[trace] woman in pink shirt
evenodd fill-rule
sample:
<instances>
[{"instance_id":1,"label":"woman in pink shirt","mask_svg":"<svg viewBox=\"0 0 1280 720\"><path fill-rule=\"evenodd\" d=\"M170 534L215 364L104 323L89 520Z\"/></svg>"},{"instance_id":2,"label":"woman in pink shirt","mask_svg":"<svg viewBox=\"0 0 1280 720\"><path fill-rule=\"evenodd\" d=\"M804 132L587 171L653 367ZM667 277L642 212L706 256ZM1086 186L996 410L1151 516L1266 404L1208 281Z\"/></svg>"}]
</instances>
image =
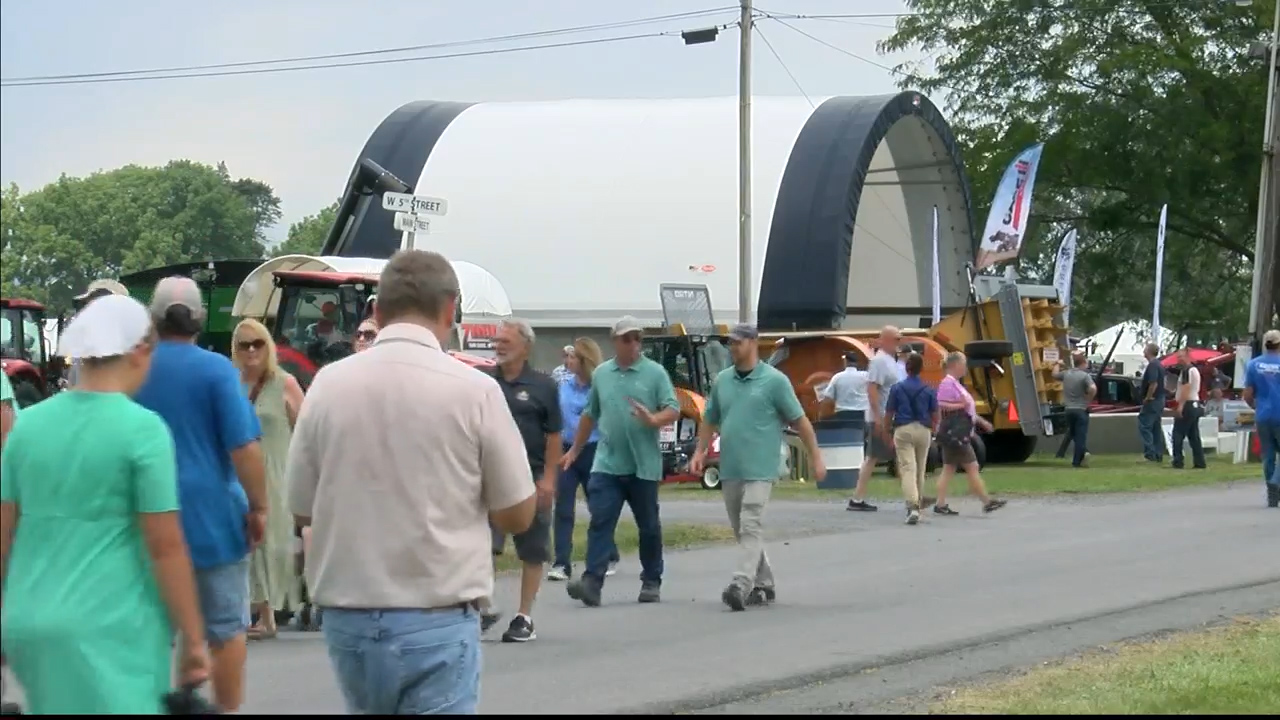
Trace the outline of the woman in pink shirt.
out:
<instances>
[{"instance_id":1,"label":"woman in pink shirt","mask_svg":"<svg viewBox=\"0 0 1280 720\"><path fill-rule=\"evenodd\" d=\"M966 473L971 491L982 501L984 512L991 512L1004 506L1007 501L991 498L979 473L979 467L971 439L977 429L987 433L993 429L990 423L976 414L974 399L960 381L967 371L967 358L962 352L951 352L945 359L945 374L936 394L941 413L937 440L942 451L943 467L937 482L937 500L933 511L940 515L957 515L947 504L947 485L959 467Z\"/></svg>"}]
</instances>

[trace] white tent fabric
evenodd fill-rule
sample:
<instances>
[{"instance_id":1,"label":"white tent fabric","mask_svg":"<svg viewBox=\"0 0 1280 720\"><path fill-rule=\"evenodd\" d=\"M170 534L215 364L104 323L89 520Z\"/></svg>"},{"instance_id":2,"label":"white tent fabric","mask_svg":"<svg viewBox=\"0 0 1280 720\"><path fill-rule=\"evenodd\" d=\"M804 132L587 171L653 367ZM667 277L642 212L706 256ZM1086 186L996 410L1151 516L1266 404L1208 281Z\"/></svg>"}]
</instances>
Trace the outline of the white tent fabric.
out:
<instances>
[{"instance_id":1,"label":"white tent fabric","mask_svg":"<svg viewBox=\"0 0 1280 720\"><path fill-rule=\"evenodd\" d=\"M274 313L277 300L273 280L276 271L303 271L356 273L377 276L388 261L384 259L288 255L266 261L247 276L238 290L233 308L233 316L262 318ZM504 287L496 277L477 265L463 261L451 261L458 276L463 302L463 317L506 317L512 314L511 302Z\"/></svg>"},{"instance_id":2,"label":"white tent fabric","mask_svg":"<svg viewBox=\"0 0 1280 720\"><path fill-rule=\"evenodd\" d=\"M1114 343L1117 343L1111 361L1123 364L1125 374L1133 374L1146 366L1143 350L1151 335L1148 325L1131 322L1126 322L1117 324L1083 340L1082 343L1089 343L1091 360L1102 361ZM1158 343L1163 350L1173 345L1177 339L1177 333L1164 327L1160 328ZM1119 343L1115 341L1119 335Z\"/></svg>"}]
</instances>

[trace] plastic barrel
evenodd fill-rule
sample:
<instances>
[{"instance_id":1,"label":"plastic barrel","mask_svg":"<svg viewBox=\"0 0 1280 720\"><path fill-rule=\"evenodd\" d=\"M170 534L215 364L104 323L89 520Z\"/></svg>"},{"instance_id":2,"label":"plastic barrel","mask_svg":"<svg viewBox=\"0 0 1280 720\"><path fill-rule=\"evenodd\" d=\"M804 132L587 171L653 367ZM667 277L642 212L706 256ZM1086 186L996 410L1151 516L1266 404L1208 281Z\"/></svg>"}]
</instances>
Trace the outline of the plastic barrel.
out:
<instances>
[{"instance_id":1,"label":"plastic barrel","mask_svg":"<svg viewBox=\"0 0 1280 720\"><path fill-rule=\"evenodd\" d=\"M814 427L818 445L827 469L826 478L817 485L821 489L851 489L855 487L864 457L864 420L861 412L839 412L830 418L815 423Z\"/></svg>"}]
</instances>

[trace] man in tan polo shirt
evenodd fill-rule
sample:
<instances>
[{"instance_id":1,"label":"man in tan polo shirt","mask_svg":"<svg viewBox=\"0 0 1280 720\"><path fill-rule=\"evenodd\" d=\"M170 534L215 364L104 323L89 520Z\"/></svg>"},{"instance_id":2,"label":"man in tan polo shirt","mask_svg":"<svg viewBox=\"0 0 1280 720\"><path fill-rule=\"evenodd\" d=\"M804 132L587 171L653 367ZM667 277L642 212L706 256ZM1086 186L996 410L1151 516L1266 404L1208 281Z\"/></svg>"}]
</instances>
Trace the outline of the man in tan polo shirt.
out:
<instances>
[{"instance_id":1,"label":"man in tan polo shirt","mask_svg":"<svg viewBox=\"0 0 1280 720\"><path fill-rule=\"evenodd\" d=\"M397 253L382 270L376 314L380 332L371 348L326 366L315 377L297 420L288 460L289 501L299 525L311 527L311 552L307 557L306 580L324 616L323 629L332 663L350 714L475 714L479 695L480 631L476 602L493 594L490 522L502 532L518 535L531 525L535 511L534 485L523 442L497 381L445 354L441 340L449 337L459 302L459 284L451 264L439 254L412 250Z\"/></svg>"}]
</instances>

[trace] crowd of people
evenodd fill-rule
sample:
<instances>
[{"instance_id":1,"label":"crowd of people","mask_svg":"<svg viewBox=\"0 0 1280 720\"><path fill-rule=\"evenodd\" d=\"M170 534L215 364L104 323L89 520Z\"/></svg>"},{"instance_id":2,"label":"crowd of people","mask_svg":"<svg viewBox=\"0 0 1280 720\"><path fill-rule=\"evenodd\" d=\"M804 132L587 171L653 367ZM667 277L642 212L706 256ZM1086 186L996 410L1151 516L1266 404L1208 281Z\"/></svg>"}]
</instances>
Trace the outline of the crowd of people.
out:
<instances>
[{"instance_id":1,"label":"crowd of people","mask_svg":"<svg viewBox=\"0 0 1280 720\"><path fill-rule=\"evenodd\" d=\"M493 342L498 362L490 372L468 367L445 352L461 291L452 265L439 254L413 250L397 253L382 270L376 307L355 333L356 353L321 369L306 392L278 366L269 329L252 319L236 326L230 359L195 344L207 312L195 281L169 277L158 283L148 308L120 291L94 296L66 327L60 349L75 361L78 376L70 390L23 411L4 401L0 536L4 576L3 649L34 713L157 713L174 682L186 689L208 684L216 708L232 713L241 707L248 642L276 635L276 612L306 601L323 610L323 632L332 667L349 712L363 714L475 713L479 695L481 636L499 621L494 562L509 540L520 563L519 597L501 640L521 644L537 639L533 616L544 579L564 582L569 597L594 608L619 559L615 532L625 505L639 530L639 603L660 603L665 567L658 490L664 472L658 432L683 412L667 371L641 352L641 325L622 317L611 330L612 359L586 337L564 348L564 365L548 376L528 363L537 337L528 322L503 321ZM865 482L879 460L895 460L911 526L926 508L948 516L947 483L961 470L987 513L1005 506L985 489L971 440L988 426L962 382L968 360L958 351L945 357L945 377L936 390L921 379L923 357L903 348L901 332L887 326L865 371L855 355L821 392L824 407L866 431L866 460L848 509L871 512ZM724 505L739 547L720 600L735 612L776 601L777 590L764 539L764 521L785 430L796 432L808 451L815 481L826 475L815 433L788 378L760 358L758 330L742 323L729 331L730 366L714 378L689 469L699 473L717 436ZM1280 448L1280 333L1273 332L1249 371L1249 391L1268 453ZM590 510L583 569L576 573L571 547L578 490ZM944 460L935 498L923 496L927 454L936 441ZM1092 379L1059 372L1071 402L1090 396ZM1072 421L1078 465L1086 458L1087 417ZM1269 492L1280 499L1280 479L1268 465Z\"/></svg>"}]
</instances>

